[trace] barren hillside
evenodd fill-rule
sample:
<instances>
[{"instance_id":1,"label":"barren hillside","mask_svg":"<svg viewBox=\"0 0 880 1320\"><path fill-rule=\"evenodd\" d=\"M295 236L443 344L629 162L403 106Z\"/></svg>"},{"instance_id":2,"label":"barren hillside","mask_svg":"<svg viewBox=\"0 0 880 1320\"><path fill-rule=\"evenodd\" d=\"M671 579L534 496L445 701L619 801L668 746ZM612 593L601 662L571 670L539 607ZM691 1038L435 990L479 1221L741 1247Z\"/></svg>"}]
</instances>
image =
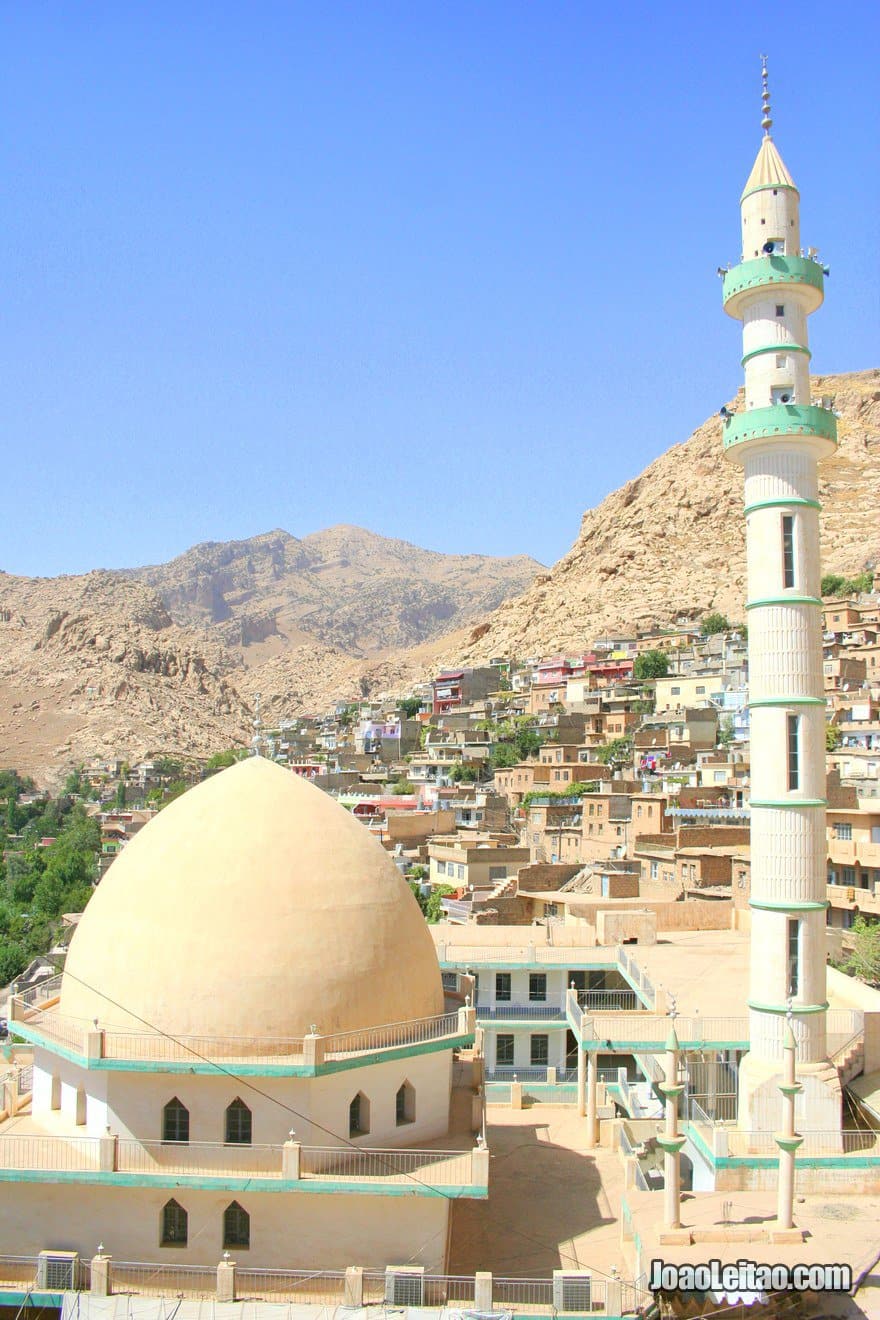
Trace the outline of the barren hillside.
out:
<instances>
[{"instance_id":1,"label":"barren hillside","mask_svg":"<svg viewBox=\"0 0 880 1320\"><path fill-rule=\"evenodd\" d=\"M584 515L578 537L570 551L519 598L506 602L472 632L468 645L456 653L456 660L474 664L496 655L527 656L583 646L605 632L666 623L679 616L699 617L715 608L735 621L744 618L745 550L741 470L722 458L722 423L717 416L704 423L683 443L675 444L638 476ZM839 415L839 453L820 467L820 483L823 572L854 573L880 557L880 369L813 379L814 395L832 394Z\"/></svg>"},{"instance_id":2,"label":"barren hillside","mask_svg":"<svg viewBox=\"0 0 880 1320\"><path fill-rule=\"evenodd\" d=\"M438 638L473 621L524 590L542 566L526 556L499 558L476 555L444 555L351 526L338 526L298 539L281 529L243 541L199 544L167 564L132 570L125 574L153 586L177 623L216 626L225 645L256 648L248 658L249 664L283 654L302 643L321 642L353 656L366 656L391 648L408 647Z\"/></svg>"}]
</instances>

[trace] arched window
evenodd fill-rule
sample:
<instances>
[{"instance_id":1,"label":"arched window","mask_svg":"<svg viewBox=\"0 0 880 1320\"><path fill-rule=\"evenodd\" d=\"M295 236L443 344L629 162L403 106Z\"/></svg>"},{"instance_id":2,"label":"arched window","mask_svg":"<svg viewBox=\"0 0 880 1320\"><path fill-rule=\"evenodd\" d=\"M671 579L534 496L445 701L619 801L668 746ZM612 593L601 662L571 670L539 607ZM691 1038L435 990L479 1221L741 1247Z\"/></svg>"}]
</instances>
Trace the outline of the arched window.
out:
<instances>
[{"instance_id":1,"label":"arched window","mask_svg":"<svg viewBox=\"0 0 880 1320\"><path fill-rule=\"evenodd\" d=\"M250 1246L250 1217L247 1211L236 1202L232 1202L224 1211L223 1224L223 1248L246 1248Z\"/></svg>"},{"instance_id":2,"label":"arched window","mask_svg":"<svg viewBox=\"0 0 880 1320\"><path fill-rule=\"evenodd\" d=\"M367 1134L370 1130L370 1103L368 1099L363 1093L359 1092L350 1103L349 1110L349 1138Z\"/></svg>"},{"instance_id":3,"label":"arched window","mask_svg":"<svg viewBox=\"0 0 880 1320\"><path fill-rule=\"evenodd\" d=\"M240 1098L236 1098L227 1108L225 1118L225 1143L230 1144L250 1144L252 1140L252 1114L249 1108Z\"/></svg>"},{"instance_id":4,"label":"arched window","mask_svg":"<svg viewBox=\"0 0 880 1320\"><path fill-rule=\"evenodd\" d=\"M189 1142L189 1111L178 1098L174 1097L163 1107L162 1142Z\"/></svg>"},{"instance_id":5,"label":"arched window","mask_svg":"<svg viewBox=\"0 0 880 1320\"><path fill-rule=\"evenodd\" d=\"M400 1087L396 1094L396 1124L399 1126L415 1122L415 1088L406 1080Z\"/></svg>"},{"instance_id":6,"label":"arched window","mask_svg":"<svg viewBox=\"0 0 880 1320\"><path fill-rule=\"evenodd\" d=\"M188 1213L176 1200L171 1199L163 1206L161 1214L161 1228L160 1245L165 1247L186 1246L188 1237Z\"/></svg>"}]
</instances>

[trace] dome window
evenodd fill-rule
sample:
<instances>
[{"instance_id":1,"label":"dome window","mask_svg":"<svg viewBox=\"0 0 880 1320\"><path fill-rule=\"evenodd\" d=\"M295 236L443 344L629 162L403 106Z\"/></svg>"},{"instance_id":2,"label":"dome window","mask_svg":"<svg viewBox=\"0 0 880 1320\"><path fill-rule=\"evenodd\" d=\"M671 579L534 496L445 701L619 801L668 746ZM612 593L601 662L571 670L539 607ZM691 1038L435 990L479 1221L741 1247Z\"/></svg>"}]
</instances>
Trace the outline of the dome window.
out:
<instances>
[{"instance_id":1,"label":"dome window","mask_svg":"<svg viewBox=\"0 0 880 1320\"><path fill-rule=\"evenodd\" d=\"M406 1080L396 1092L396 1121L397 1127L415 1122L415 1088Z\"/></svg>"},{"instance_id":2,"label":"dome window","mask_svg":"<svg viewBox=\"0 0 880 1320\"><path fill-rule=\"evenodd\" d=\"M248 1248L250 1244L250 1217L247 1211L237 1202L233 1202L224 1210L223 1223L223 1248Z\"/></svg>"},{"instance_id":3,"label":"dome window","mask_svg":"<svg viewBox=\"0 0 880 1320\"><path fill-rule=\"evenodd\" d=\"M178 1142L185 1143L189 1141L189 1111L178 1098L176 1096L163 1107L162 1142Z\"/></svg>"},{"instance_id":4,"label":"dome window","mask_svg":"<svg viewBox=\"0 0 880 1320\"><path fill-rule=\"evenodd\" d=\"M225 1118L225 1144L252 1144L252 1113L249 1108L240 1098L236 1098L227 1108Z\"/></svg>"},{"instance_id":5,"label":"dome window","mask_svg":"<svg viewBox=\"0 0 880 1320\"><path fill-rule=\"evenodd\" d=\"M368 1134L370 1130L370 1103L368 1099L363 1093L359 1092L349 1104L349 1137L355 1137Z\"/></svg>"},{"instance_id":6,"label":"dome window","mask_svg":"<svg viewBox=\"0 0 880 1320\"><path fill-rule=\"evenodd\" d=\"M161 1214L161 1230L160 1245L164 1247L186 1247L188 1239L188 1213L176 1200L171 1199L163 1206Z\"/></svg>"}]
</instances>

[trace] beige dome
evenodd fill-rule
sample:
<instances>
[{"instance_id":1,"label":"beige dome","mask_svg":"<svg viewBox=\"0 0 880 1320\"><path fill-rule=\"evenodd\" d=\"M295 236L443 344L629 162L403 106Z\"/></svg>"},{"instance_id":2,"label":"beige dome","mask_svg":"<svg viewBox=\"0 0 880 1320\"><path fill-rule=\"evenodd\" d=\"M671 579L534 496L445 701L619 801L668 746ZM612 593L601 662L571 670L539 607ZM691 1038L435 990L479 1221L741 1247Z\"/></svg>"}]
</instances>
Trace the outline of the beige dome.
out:
<instances>
[{"instance_id":1,"label":"beige dome","mask_svg":"<svg viewBox=\"0 0 880 1320\"><path fill-rule=\"evenodd\" d=\"M174 1035L245 1036L260 1040L305 1035L313 1023L321 1034L419 1018L443 1012L443 991L434 945L415 898L384 849L353 816L321 790L265 759L253 757L206 780L166 808L127 844L92 897L72 940L62 985L60 1013L138 1032L155 1028Z\"/></svg>"}]
</instances>

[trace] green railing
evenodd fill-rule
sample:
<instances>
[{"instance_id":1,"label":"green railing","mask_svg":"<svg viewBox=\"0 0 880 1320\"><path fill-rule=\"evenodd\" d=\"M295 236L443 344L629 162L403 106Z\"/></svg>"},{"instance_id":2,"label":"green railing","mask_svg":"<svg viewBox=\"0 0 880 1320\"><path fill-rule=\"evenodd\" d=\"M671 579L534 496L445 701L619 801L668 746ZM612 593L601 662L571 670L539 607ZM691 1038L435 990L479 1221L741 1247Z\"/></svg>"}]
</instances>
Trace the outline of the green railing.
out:
<instances>
[{"instance_id":1,"label":"green railing","mask_svg":"<svg viewBox=\"0 0 880 1320\"><path fill-rule=\"evenodd\" d=\"M723 300L725 307L730 300L740 294L751 289L779 284L804 284L824 293L824 278L822 265L811 259L798 256L771 255L739 263L726 273L723 280Z\"/></svg>"},{"instance_id":2,"label":"green railing","mask_svg":"<svg viewBox=\"0 0 880 1320\"><path fill-rule=\"evenodd\" d=\"M724 423L723 444L725 451L735 446L751 440L783 438L804 435L821 437L837 444L837 422L834 413L829 409L814 405L777 404L769 407L757 408L734 414Z\"/></svg>"}]
</instances>

